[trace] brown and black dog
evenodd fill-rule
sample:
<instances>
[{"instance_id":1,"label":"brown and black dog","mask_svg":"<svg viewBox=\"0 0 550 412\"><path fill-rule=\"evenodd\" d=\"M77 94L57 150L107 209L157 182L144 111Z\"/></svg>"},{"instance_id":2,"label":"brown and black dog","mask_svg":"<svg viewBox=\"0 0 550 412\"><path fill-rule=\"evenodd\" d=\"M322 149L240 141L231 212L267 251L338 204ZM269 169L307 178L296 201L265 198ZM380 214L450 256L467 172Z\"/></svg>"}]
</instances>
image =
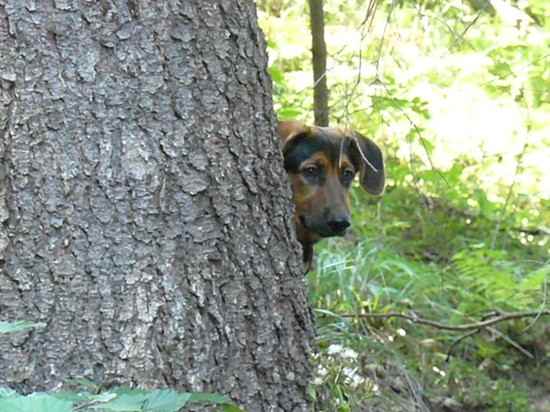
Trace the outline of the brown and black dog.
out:
<instances>
[{"instance_id":1,"label":"brown and black dog","mask_svg":"<svg viewBox=\"0 0 550 412\"><path fill-rule=\"evenodd\" d=\"M348 192L355 175L359 173L360 184L368 193L379 195L383 192L385 183L383 157L380 149L375 143L356 132L344 129L309 126L297 121L285 121L278 124L278 132L281 138L285 169L289 175L295 206L294 216L298 239L303 247L303 258L308 272L313 266L313 245L323 237L342 236L350 225L350 208Z\"/></svg>"}]
</instances>

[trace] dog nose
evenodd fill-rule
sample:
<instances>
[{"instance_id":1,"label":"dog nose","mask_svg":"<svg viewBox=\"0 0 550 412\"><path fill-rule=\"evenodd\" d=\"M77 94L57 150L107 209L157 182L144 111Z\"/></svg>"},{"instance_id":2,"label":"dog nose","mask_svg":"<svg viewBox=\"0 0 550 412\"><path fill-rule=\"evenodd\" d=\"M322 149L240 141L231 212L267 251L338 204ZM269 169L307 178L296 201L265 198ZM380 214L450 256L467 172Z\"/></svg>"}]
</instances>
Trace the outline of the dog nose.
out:
<instances>
[{"instance_id":1,"label":"dog nose","mask_svg":"<svg viewBox=\"0 0 550 412\"><path fill-rule=\"evenodd\" d=\"M340 233L345 231L350 225L350 221L345 218L341 218L343 219L335 219L327 222L327 224L331 231L335 233Z\"/></svg>"}]
</instances>

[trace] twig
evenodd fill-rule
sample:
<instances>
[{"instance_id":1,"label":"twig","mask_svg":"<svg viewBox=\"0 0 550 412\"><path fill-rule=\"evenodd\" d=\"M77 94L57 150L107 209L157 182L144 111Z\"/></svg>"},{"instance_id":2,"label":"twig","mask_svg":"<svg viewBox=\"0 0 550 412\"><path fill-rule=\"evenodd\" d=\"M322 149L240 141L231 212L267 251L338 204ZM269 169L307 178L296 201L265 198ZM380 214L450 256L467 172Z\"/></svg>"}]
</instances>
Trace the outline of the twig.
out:
<instances>
[{"instance_id":1,"label":"twig","mask_svg":"<svg viewBox=\"0 0 550 412\"><path fill-rule=\"evenodd\" d=\"M445 362L449 361L454 349L460 342L469 337L480 332L481 329L475 329L461 336L455 340L454 340L449 349L447 353L447 358L446 356Z\"/></svg>"},{"instance_id":2,"label":"twig","mask_svg":"<svg viewBox=\"0 0 550 412\"><path fill-rule=\"evenodd\" d=\"M519 228L511 228L511 230L529 235L538 236L550 236L550 229L544 228L521 228L517 227Z\"/></svg>"},{"instance_id":3,"label":"twig","mask_svg":"<svg viewBox=\"0 0 550 412\"><path fill-rule=\"evenodd\" d=\"M450 49L456 45L460 40L464 44L466 44L470 49L475 50L474 46L464 38L465 31L461 34L457 33L445 20L434 15L421 12L418 14L422 17L426 17L436 21L445 27L449 33L453 36L454 40L452 45L448 48ZM466 28L467 31L471 25ZM473 23L477 20L477 16Z\"/></svg>"},{"instance_id":4,"label":"twig","mask_svg":"<svg viewBox=\"0 0 550 412\"><path fill-rule=\"evenodd\" d=\"M349 107L353 97L362 79L363 53L363 43L366 37L368 30L369 32L378 6L378 0L370 0L367 8L367 12L365 18L361 24L361 28L358 53L358 58L357 75L350 91L346 93L344 106L345 122L346 127L349 127L350 123L350 114ZM392 12L395 6L394 2L395 0L392 1L392 6L388 14L382 35L378 58L376 65L378 74L379 61L381 57L382 47L387 27L390 21Z\"/></svg>"},{"instance_id":5,"label":"twig","mask_svg":"<svg viewBox=\"0 0 550 412\"><path fill-rule=\"evenodd\" d=\"M491 332L497 335L504 340L521 353L527 357L531 359L535 358L533 354L532 354L521 346L521 345L513 340L508 336L504 334L496 329L491 327L486 328Z\"/></svg>"},{"instance_id":6,"label":"twig","mask_svg":"<svg viewBox=\"0 0 550 412\"><path fill-rule=\"evenodd\" d=\"M509 204L511 200L515 185L522 166L522 161L528 147L528 143L525 143L521 151L517 157L517 160L513 178L508 190L508 192L502 209L498 216L495 228L493 232L491 243L491 249L495 249L496 244L499 231L503 220L507 211Z\"/></svg>"},{"instance_id":7,"label":"twig","mask_svg":"<svg viewBox=\"0 0 550 412\"><path fill-rule=\"evenodd\" d=\"M534 359L534 355L529 352L518 343L513 340L508 336L504 334L496 329L492 327L486 327L490 332L505 340L509 344L521 353L530 359ZM452 343L450 348L449 348L445 362L449 361L455 347L463 340L480 332L481 332L481 329L475 329L458 338Z\"/></svg>"},{"instance_id":8,"label":"twig","mask_svg":"<svg viewBox=\"0 0 550 412\"><path fill-rule=\"evenodd\" d=\"M378 5L379 2L376 0L370 0L368 5L367 6L367 10L364 18L360 25L360 27L362 27L366 25L368 25L368 31L371 28L374 18Z\"/></svg>"},{"instance_id":9,"label":"twig","mask_svg":"<svg viewBox=\"0 0 550 412\"><path fill-rule=\"evenodd\" d=\"M372 164L368 159L364 153L358 140L358 138L354 133L353 138L353 140L364 162L376 173L378 173L378 169L372 165Z\"/></svg>"},{"instance_id":10,"label":"twig","mask_svg":"<svg viewBox=\"0 0 550 412\"><path fill-rule=\"evenodd\" d=\"M426 154L429 163L432 170L436 172L445 184L446 186L450 186L444 175L436 168L434 164L429 151L425 143L425 140L419 127L404 109L400 107L396 107L407 120L412 127L419 138L420 143ZM416 175L415 169L412 156L412 139L409 143L409 152L410 154L409 161L414 172L415 176L415 186L418 179ZM388 95L391 95L390 91L385 83L381 83L385 90ZM416 188L419 190L418 185Z\"/></svg>"},{"instance_id":11,"label":"twig","mask_svg":"<svg viewBox=\"0 0 550 412\"><path fill-rule=\"evenodd\" d=\"M459 37L463 40L467 32L477 21L480 17L483 10L483 9L479 11L472 21L468 23Z\"/></svg>"},{"instance_id":12,"label":"twig","mask_svg":"<svg viewBox=\"0 0 550 412\"><path fill-rule=\"evenodd\" d=\"M545 279L544 283L543 284L543 301L541 304L540 309L541 311L545 310L542 308L546 307L546 304L548 296L548 279ZM528 325L525 328L522 332L526 331L530 328L537 322L540 317L541 316L536 316L534 320Z\"/></svg>"},{"instance_id":13,"label":"twig","mask_svg":"<svg viewBox=\"0 0 550 412\"><path fill-rule=\"evenodd\" d=\"M385 319L394 317L406 319L414 323L427 325L439 329L454 331L469 331L482 328L486 328L493 325L504 321L529 317L535 317L550 316L550 309L545 310L509 313L499 315L487 320L473 323L458 325L450 325L418 317L415 315L409 315L397 312L381 313L351 314L339 314L339 316L346 318L381 318Z\"/></svg>"},{"instance_id":14,"label":"twig","mask_svg":"<svg viewBox=\"0 0 550 412\"><path fill-rule=\"evenodd\" d=\"M392 5L387 17L386 21L384 25L379 47L378 52L378 56L376 62L376 77L379 78L380 76L380 63L382 56L383 46L386 34L387 29L390 23L391 18L392 14L393 11L396 6L396 2L392 0Z\"/></svg>"}]
</instances>

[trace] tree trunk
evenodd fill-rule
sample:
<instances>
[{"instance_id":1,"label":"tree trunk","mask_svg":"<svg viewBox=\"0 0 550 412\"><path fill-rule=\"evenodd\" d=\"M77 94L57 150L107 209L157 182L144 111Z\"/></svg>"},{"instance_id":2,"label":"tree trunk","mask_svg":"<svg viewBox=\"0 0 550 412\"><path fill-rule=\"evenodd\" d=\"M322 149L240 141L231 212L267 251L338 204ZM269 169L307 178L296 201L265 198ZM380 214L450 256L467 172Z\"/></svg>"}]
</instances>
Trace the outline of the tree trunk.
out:
<instances>
[{"instance_id":1,"label":"tree trunk","mask_svg":"<svg viewBox=\"0 0 550 412\"><path fill-rule=\"evenodd\" d=\"M20 319L45 322L48 327L0 339L0 383L24 392L53 388L70 377L86 377L96 381L225 393L249 410L307 410L306 391L309 375L308 354L312 333L298 246L291 221L291 198L274 129L274 121L264 42L257 26L254 3L242 0L184 1L108 0L0 1L0 320Z\"/></svg>"},{"instance_id":2,"label":"tree trunk","mask_svg":"<svg viewBox=\"0 0 550 412\"><path fill-rule=\"evenodd\" d=\"M314 86L314 120L316 125L324 127L329 126L329 118L328 99L329 95L327 85L326 67L327 61L327 53L324 35L324 17L323 0L308 0L310 11L310 17L312 40L312 58Z\"/></svg>"}]
</instances>

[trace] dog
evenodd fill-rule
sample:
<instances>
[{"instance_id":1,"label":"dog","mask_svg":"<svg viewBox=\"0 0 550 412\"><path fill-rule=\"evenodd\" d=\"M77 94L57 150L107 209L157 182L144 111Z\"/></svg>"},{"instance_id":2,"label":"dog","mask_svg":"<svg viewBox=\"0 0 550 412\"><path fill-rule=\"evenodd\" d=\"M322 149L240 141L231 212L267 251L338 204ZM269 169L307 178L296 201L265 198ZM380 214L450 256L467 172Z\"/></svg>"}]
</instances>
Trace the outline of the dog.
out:
<instances>
[{"instance_id":1,"label":"dog","mask_svg":"<svg viewBox=\"0 0 550 412\"><path fill-rule=\"evenodd\" d=\"M358 173L361 186L370 194L379 195L383 194L385 182L383 156L379 147L371 140L354 131L345 129L310 126L298 121L283 121L278 124L277 130L281 140L284 163L284 167L289 177L295 208L294 215L297 237L303 248L303 259L306 269L306 273L312 269L314 256L313 245L323 238L344 235L351 223L349 193L352 182Z\"/></svg>"}]
</instances>

